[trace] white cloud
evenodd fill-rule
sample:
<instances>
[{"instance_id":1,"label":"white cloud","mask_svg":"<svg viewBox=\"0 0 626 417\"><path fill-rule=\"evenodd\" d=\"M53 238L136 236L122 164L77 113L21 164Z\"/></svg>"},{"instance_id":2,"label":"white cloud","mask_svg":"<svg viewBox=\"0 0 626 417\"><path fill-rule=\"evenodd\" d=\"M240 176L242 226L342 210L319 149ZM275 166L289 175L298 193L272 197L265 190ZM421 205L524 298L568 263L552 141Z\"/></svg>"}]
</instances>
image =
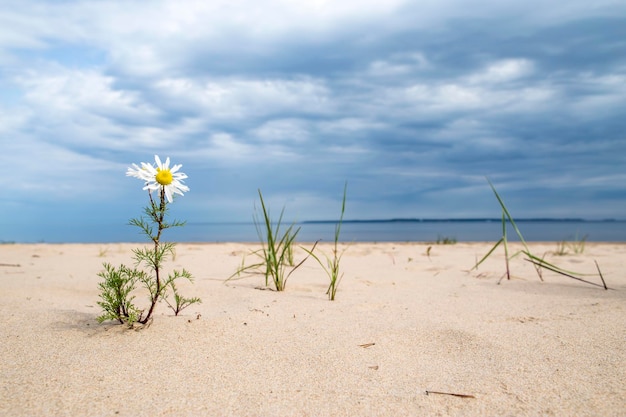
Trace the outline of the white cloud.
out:
<instances>
[{"instance_id":1,"label":"white cloud","mask_svg":"<svg viewBox=\"0 0 626 417\"><path fill-rule=\"evenodd\" d=\"M202 82L190 79L180 79L164 79L156 83L156 88L163 97L174 102L185 102L187 107L204 111L213 118L236 119L264 116L286 112L299 112L311 114L330 112L330 92L323 82L311 79L299 79L295 80L281 79L260 79L212 78Z\"/></svg>"},{"instance_id":2,"label":"white cloud","mask_svg":"<svg viewBox=\"0 0 626 417\"><path fill-rule=\"evenodd\" d=\"M25 127L28 121L29 117L27 110L22 108L4 108L0 105L0 135L6 135L6 137L19 131Z\"/></svg>"},{"instance_id":3,"label":"white cloud","mask_svg":"<svg viewBox=\"0 0 626 417\"><path fill-rule=\"evenodd\" d=\"M440 85L415 84L407 88L404 93L408 103L415 107L416 110L426 110L430 112L437 111L452 111L466 109L474 109L486 106L488 103L485 96L486 91L479 88L466 86L454 83L444 83Z\"/></svg>"},{"instance_id":4,"label":"white cloud","mask_svg":"<svg viewBox=\"0 0 626 417\"><path fill-rule=\"evenodd\" d=\"M233 50L261 51L267 48L274 49L277 44L289 44L294 39L308 39L312 41L332 38L332 34L344 31L348 27L392 13L405 2L400 0L382 2L374 0L331 2L324 1L256 0L234 0L192 1L163 0L146 3L142 1L114 0L93 2L71 1L43 3L29 0L14 3L14 8L0 12L0 22L4 30L0 36L0 56L3 47L35 48L42 51L59 41L72 45L81 45L106 51L109 65L121 73L147 77L159 77L165 71L180 68L199 50L226 53Z\"/></svg>"},{"instance_id":5,"label":"white cloud","mask_svg":"<svg viewBox=\"0 0 626 417\"><path fill-rule=\"evenodd\" d=\"M528 59L518 58L520 59L509 59L496 61L487 66L484 70L476 74L470 75L467 79L469 83L476 83L480 84L487 83L501 83L514 81L532 74L534 70L534 65L532 61Z\"/></svg>"},{"instance_id":6,"label":"white cloud","mask_svg":"<svg viewBox=\"0 0 626 417\"><path fill-rule=\"evenodd\" d=\"M211 156L215 158L237 159L243 157L248 157L254 155L254 149L247 144L236 141L234 137L227 133L216 133L211 136L209 146L207 148Z\"/></svg>"},{"instance_id":7,"label":"white cloud","mask_svg":"<svg viewBox=\"0 0 626 417\"><path fill-rule=\"evenodd\" d=\"M385 128L389 128L389 126L383 123L364 118L350 117L343 117L345 118L340 118L329 121L323 121L318 124L320 131L326 134L333 134L338 136L342 136L348 134L371 132L376 130L380 130Z\"/></svg>"},{"instance_id":8,"label":"white cloud","mask_svg":"<svg viewBox=\"0 0 626 417\"><path fill-rule=\"evenodd\" d=\"M419 52L414 53L393 54L388 60L376 60L370 63L367 73L373 76L382 77L404 76L412 74L432 67L425 55Z\"/></svg>"},{"instance_id":9,"label":"white cloud","mask_svg":"<svg viewBox=\"0 0 626 417\"><path fill-rule=\"evenodd\" d=\"M138 92L116 88L112 77L103 75L95 70L55 69L49 73L29 71L19 77L16 82L23 90L23 104L26 109L28 122L34 126L28 130L37 130L44 141L49 141L70 146L90 147L96 149L110 149L127 150L139 146L158 146L161 141L158 136L161 112L151 104L145 101Z\"/></svg>"},{"instance_id":10,"label":"white cloud","mask_svg":"<svg viewBox=\"0 0 626 417\"><path fill-rule=\"evenodd\" d=\"M311 136L307 121L296 119L278 119L276 120L271 120L252 130L251 133L253 137L256 137L265 142L274 142L274 141L291 143L298 142L306 142Z\"/></svg>"},{"instance_id":11,"label":"white cloud","mask_svg":"<svg viewBox=\"0 0 626 417\"><path fill-rule=\"evenodd\" d=\"M136 92L117 89L113 86L114 78L109 76L105 76L95 70L62 70L56 73L40 73L28 72L16 80L25 90L25 98L30 106L45 107L52 118L74 113L83 112L106 116L121 116L136 119L153 119L159 112L153 107L142 101Z\"/></svg>"},{"instance_id":12,"label":"white cloud","mask_svg":"<svg viewBox=\"0 0 626 417\"><path fill-rule=\"evenodd\" d=\"M112 196L116 195L116 180L111 178L111 172L117 172L121 179L126 168L119 162L109 162L87 155L71 151L63 147L22 136L14 140L3 143L3 151L0 158L0 162L6 172L10 174L11 180L6 182L4 188L7 193L15 195L26 195L28 200L67 200L73 204L83 199L87 195L97 194L96 199L108 199L103 193L108 193Z\"/></svg>"}]
</instances>

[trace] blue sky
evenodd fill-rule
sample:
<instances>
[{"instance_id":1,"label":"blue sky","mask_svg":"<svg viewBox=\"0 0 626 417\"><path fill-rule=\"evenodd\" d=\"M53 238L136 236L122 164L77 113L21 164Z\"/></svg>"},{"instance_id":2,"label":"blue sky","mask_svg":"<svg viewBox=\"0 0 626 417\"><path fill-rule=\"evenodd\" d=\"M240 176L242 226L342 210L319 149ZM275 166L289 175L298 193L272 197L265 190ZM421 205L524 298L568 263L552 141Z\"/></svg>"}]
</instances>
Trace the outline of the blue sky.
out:
<instances>
[{"instance_id":1,"label":"blue sky","mask_svg":"<svg viewBox=\"0 0 626 417\"><path fill-rule=\"evenodd\" d=\"M293 220L334 219L339 213L344 181L348 181L347 219L394 218L499 217L499 208L484 177L492 179L515 217L626 218L626 2L601 0L538 1L470 0L405 1L353 0L71 1L3 0L0 6L0 130L3 191L0 197L0 240L27 240L35 230L56 229L40 238L51 241L69 225L123 224L140 213L147 200L138 180L124 176L130 163L152 162L154 153L182 164L191 191L173 204L174 216L193 222L251 221L259 187L275 212L286 205L286 216Z\"/></svg>"}]
</instances>

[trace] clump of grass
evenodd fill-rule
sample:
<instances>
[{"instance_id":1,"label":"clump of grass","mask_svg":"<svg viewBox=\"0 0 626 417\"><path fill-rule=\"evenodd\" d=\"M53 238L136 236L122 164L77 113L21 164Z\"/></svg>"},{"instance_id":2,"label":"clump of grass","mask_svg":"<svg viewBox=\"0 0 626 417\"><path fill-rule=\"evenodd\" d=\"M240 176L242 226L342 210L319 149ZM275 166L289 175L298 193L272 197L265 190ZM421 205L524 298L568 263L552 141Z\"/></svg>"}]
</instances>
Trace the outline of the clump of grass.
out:
<instances>
[{"instance_id":1,"label":"clump of grass","mask_svg":"<svg viewBox=\"0 0 626 417\"><path fill-rule=\"evenodd\" d=\"M500 244L504 246L506 271L505 276L510 280L510 270L509 263L510 259L521 253L527 256L525 260L531 262L534 266L539 277L543 282L542 269L546 269L567 277L596 286L603 287L606 291L608 288L605 282L597 262L595 263L597 268L599 277L602 281L602 285L586 280L580 277L588 274L583 274L566 270L532 254L529 249L522 235L505 205L502 199L489 179L487 180L495 195L502 209L502 237L472 269L477 269L479 265L489 257ZM523 245L523 249L509 257L507 234L506 223L508 219ZM579 245L576 250L581 250ZM584 250L584 242L582 246Z\"/></svg>"},{"instance_id":2,"label":"clump of grass","mask_svg":"<svg viewBox=\"0 0 626 417\"><path fill-rule=\"evenodd\" d=\"M314 254L312 250L303 249L311 256L313 256L324 269L330 279L330 283L326 293L331 301L335 300L336 293L339 283L343 276L343 272L340 276L340 261L345 251L339 252L338 245L342 223L344 218L347 188L347 182L344 187L340 219L335 226L334 243L332 251L332 256L324 255L326 259L326 265L321 261L319 257Z\"/></svg>"},{"instance_id":3,"label":"clump of grass","mask_svg":"<svg viewBox=\"0 0 626 417\"><path fill-rule=\"evenodd\" d=\"M539 259L530 253L530 251L512 216L511 216L502 199L489 179L487 180L495 195L501 207L502 213L502 236L481 260L477 262L472 269L477 269L479 265L485 261L495 250L499 245L503 245L505 257L505 266L506 270L505 275L509 281L511 276L509 261L520 253L523 253L532 259ZM507 219L511 224L523 246L523 249L509 256L507 233ZM541 270L536 264L535 266L536 271L541 281L543 281Z\"/></svg>"},{"instance_id":4,"label":"clump of grass","mask_svg":"<svg viewBox=\"0 0 626 417\"><path fill-rule=\"evenodd\" d=\"M254 221L258 236L263 248L252 253L261 258L261 262L248 265L242 259L242 264L238 269L227 281L243 273L252 274L257 274L262 273L265 277L265 287L269 286L270 277L276 291L284 291L287 281L290 276L308 257L295 266L293 260L293 246L300 228L295 228L295 224L293 223L285 229L281 229L284 212L284 206L277 221L273 222L270 216L270 212L266 206L260 189L258 190L263 218L261 222L255 210ZM289 272L285 271L288 265L292 268Z\"/></svg>"},{"instance_id":5,"label":"clump of grass","mask_svg":"<svg viewBox=\"0 0 626 417\"><path fill-rule=\"evenodd\" d=\"M560 241L558 242L557 243L557 248L553 253L554 255L559 256L564 256L568 253L567 246L567 242L565 241Z\"/></svg>"},{"instance_id":6,"label":"clump of grass","mask_svg":"<svg viewBox=\"0 0 626 417\"><path fill-rule=\"evenodd\" d=\"M438 245L442 244L445 245L450 245L455 244L457 243L457 239L453 237L442 236L438 236L437 240L435 243Z\"/></svg>"},{"instance_id":7,"label":"clump of grass","mask_svg":"<svg viewBox=\"0 0 626 417\"><path fill-rule=\"evenodd\" d=\"M557 248L552 254L559 256L563 256L569 254L569 250L571 249L573 253L578 255L584 252L587 235L583 236L582 238L578 238L577 234L573 241L568 241L562 240L564 241L557 242Z\"/></svg>"},{"instance_id":8,"label":"clump of grass","mask_svg":"<svg viewBox=\"0 0 626 417\"><path fill-rule=\"evenodd\" d=\"M572 249L575 254L581 254L584 252L587 235L586 235L579 239L577 234L575 238L575 239L569 243L570 248Z\"/></svg>"}]
</instances>

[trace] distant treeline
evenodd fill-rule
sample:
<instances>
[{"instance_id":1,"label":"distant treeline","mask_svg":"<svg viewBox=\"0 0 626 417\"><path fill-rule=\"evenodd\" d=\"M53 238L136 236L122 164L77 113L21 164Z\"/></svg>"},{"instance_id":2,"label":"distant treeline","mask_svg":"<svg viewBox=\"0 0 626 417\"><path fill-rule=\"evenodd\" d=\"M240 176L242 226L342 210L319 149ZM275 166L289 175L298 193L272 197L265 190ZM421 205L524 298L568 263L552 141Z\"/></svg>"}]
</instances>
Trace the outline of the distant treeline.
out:
<instances>
[{"instance_id":1,"label":"distant treeline","mask_svg":"<svg viewBox=\"0 0 626 417\"><path fill-rule=\"evenodd\" d=\"M382 219L360 220L348 220L344 219L342 223L477 223L502 222L502 218L455 218L433 219L405 218L397 218L393 219ZM540 222L553 223L557 222L562 223L576 223L599 222L617 222L618 220L614 219L592 220L577 218L522 218L518 219L515 219L515 222L523 223L524 222L531 222L535 223ZM339 220L309 220L300 222L302 224L320 224L335 223Z\"/></svg>"}]
</instances>

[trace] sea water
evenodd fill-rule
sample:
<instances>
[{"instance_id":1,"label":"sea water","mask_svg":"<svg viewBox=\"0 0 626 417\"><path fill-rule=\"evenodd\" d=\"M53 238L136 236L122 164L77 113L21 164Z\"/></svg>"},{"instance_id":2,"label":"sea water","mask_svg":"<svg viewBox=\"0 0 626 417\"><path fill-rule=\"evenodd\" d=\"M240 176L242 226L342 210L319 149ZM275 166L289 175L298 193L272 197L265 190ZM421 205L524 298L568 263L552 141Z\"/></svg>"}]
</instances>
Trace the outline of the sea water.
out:
<instances>
[{"instance_id":1,"label":"sea water","mask_svg":"<svg viewBox=\"0 0 626 417\"><path fill-rule=\"evenodd\" d=\"M344 221L341 226L340 242L434 242L445 239L466 242L484 241L495 242L502 236L502 223L497 219L455 219L441 220L398 220ZM626 221L605 221L520 219L515 222L525 241L572 241L583 240L601 242L626 242ZM2 236L0 230L0 241L23 243L45 242L50 243L97 243L120 242L142 242L146 240L137 228L124 224L113 224L101 225L95 224L77 228L49 225L44 229L26 232L14 231L11 236ZM185 226L166 230L164 237L167 241L184 242L255 242L259 240L255 224L251 222L226 223L189 222ZM293 224L294 230L300 228L296 241L305 242L321 241L330 242L334 241L336 222L305 222ZM507 236L510 241L520 240L511 224L507 224ZM282 232L292 224L284 222L281 226Z\"/></svg>"},{"instance_id":2,"label":"sea water","mask_svg":"<svg viewBox=\"0 0 626 417\"><path fill-rule=\"evenodd\" d=\"M392 221L359 221L342 223L340 231L340 241L347 242L433 242L446 239L462 242L485 241L497 241L502 235L502 222L495 220L456 220ZM585 239L591 241L626 242L626 222L554 221L533 221L519 221L515 224L526 241L572 241ZM216 242L237 241L258 241L258 234L254 224L221 224L198 223L189 225L188 230L179 230L179 239L185 241L212 241ZM334 241L336 222L305 222L292 226L299 229L298 240L311 242L319 240L329 242ZM507 238L511 241L518 241L519 237L511 224L507 224ZM290 225L282 225L283 230Z\"/></svg>"}]
</instances>

